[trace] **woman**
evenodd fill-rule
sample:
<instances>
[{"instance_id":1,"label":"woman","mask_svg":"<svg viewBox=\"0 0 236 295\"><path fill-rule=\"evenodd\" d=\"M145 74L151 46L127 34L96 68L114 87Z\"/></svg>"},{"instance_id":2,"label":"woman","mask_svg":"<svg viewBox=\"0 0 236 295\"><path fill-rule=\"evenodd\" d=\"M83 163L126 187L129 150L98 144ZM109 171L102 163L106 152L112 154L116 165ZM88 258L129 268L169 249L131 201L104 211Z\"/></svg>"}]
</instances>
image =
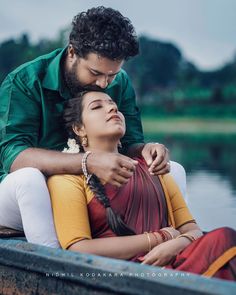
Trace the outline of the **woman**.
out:
<instances>
[{"instance_id":1,"label":"woman","mask_svg":"<svg viewBox=\"0 0 236 295\"><path fill-rule=\"evenodd\" d=\"M61 246L65 249L121 259L140 261L145 264L155 265L185 271L232 280L236 280L236 232L228 228L222 228L203 235L188 209L175 182L169 174L159 177L151 175L143 158L135 159L136 170L126 172L133 174L127 183L119 188L106 184L101 184L98 178L94 175L88 175L86 167L86 160L93 151L107 151L111 153L118 153L119 140L125 134L125 124L123 115L119 112L116 105L108 95L101 92L87 92L69 101L65 114L66 127L70 137L74 137L76 141L70 152L78 152L78 146L86 152L83 161L84 176L59 175L49 178L48 183L51 197L56 230ZM71 191L71 182L74 186Z\"/></svg>"}]
</instances>

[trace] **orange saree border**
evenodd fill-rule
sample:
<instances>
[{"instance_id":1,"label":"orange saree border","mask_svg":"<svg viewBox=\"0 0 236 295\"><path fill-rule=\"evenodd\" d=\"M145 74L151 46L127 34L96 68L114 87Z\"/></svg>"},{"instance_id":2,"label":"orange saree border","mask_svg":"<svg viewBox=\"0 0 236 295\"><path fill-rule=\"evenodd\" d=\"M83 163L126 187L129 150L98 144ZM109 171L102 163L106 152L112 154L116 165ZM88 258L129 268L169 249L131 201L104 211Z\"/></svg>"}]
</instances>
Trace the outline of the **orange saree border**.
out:
<instances>
[{"instance_id":1,"label":"orange saree border","mask_svg":"<svg viewBox=\"0 0 236 295\"><path fill-rule=\"evenodd\" d=\"M235 256L236 256L236 247L232 247L226 251L213 262L209 267L202 275L204 276L211 277L222 267L228 262Z\"/></svg>"},{"instance_id":2,"label":"orange saree border","mask_svg":"<svg viewBox=\"0 0 236 295\"><path fill-rule=\"evenodd\" d=\"M164 193L166 200L168 212L168 221L169 225L173 226L175 229L175 224L174 215L172 209L172 207L170 197L168 192L164 181L162 177L160 176L158 177L161 183Z\"/></svg>"}]
</instances>

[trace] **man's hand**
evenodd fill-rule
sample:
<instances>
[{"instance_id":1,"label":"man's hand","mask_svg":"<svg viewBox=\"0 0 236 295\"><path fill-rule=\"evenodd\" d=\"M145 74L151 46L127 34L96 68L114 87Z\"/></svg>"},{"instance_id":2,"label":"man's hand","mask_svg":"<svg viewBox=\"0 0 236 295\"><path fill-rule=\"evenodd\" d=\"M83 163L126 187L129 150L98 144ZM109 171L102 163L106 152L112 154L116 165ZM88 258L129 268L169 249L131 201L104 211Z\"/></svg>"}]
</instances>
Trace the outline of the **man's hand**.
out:
<instances>
[{"instance_id":1,"label":"man's hand","mask_svg":"<svg viewBox=\"0 0 236 295\"><path fill-rule=\"evenodd\" d=\"M111 184L119 187L123 185L128 182L129 178L132 176L138 162L126 156L117 153L99 152L92 152L87 159L87 168L89 173L94 174L99 178L102 182Z\"/></svg>"},{"instance_id":2,"label":"man's hand","mask_svg":"<svg viewBox=\"0 0 236 295\"><path fill-rule=\"evenodd\" d=\"M141 153L146 162L149 167L149 172L153 175L158 175L165 174L170 172L169 153L168 149L162 144L154 143L147 143L143 148Z\"/></svg>"}]
</instances>

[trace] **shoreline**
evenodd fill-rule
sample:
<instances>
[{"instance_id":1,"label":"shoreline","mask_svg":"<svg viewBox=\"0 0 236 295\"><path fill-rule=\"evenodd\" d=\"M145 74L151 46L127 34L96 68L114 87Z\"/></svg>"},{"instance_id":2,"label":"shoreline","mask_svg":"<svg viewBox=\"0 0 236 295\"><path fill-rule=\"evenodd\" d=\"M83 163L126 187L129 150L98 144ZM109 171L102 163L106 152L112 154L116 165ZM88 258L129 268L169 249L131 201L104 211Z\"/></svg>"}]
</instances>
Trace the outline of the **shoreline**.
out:
<instances>
[{"instance_id":1,"label":"shoreline","mask_svg":"<svg viewBox=\"0 0 236 295\"><path fill-rule=\"evenodd\" d=\"M162 133L169 134L181 134L192 135L196 134L223 135L236 135L236 119L230 118L214 119L208 118L204 118L178 117L156 118L144 116L142 118L144 133L153 134L158 134Z\"/></svg>"}]
</instances>

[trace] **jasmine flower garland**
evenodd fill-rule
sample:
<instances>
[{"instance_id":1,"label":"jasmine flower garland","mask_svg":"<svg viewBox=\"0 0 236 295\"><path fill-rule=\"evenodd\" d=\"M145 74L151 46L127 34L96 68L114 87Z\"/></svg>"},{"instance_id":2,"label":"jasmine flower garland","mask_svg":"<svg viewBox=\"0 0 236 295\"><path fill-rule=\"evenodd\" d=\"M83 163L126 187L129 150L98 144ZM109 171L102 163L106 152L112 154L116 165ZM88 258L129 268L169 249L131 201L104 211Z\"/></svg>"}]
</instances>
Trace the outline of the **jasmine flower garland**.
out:
<instances>
[{"instance_id":1,"label":"jasmine flower garland","mask_svg":"<svg viewBox=\"0 0 236 295\"><path fill-rule=\"evenodd\" d=\"M62 152L67 153L78 153L80 152L80 148L75 139L73 139L69 138L67 142L67 144L68 148L64 148Z\"/></svg>"}]
</instances>

